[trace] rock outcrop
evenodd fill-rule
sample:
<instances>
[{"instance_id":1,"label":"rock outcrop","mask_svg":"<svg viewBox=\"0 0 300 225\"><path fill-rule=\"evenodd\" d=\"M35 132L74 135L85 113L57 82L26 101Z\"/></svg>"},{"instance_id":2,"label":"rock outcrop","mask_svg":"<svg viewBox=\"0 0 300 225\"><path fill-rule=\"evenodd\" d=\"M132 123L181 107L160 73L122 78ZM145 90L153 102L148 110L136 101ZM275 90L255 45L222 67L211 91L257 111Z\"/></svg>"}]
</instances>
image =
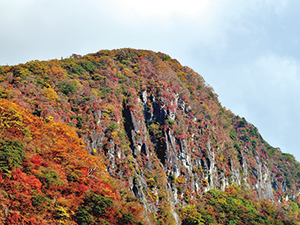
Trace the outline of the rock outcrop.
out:
<instances>
[{"instance_id":1,"label":"rock outcrop","mask_svg":"<svg viewBox=\"0 0 300 225\"><path fill-rule=\"evenodd\" d=\"M102 51L82 57L77 55L62 61L55 60L47 62L38 67L35 62L13 67L2 67L0 74L6 74L7 78L2 80L1 95L12 99L46 120L50 118L64 122L73 127L84 141L89 153L104 158L107 169L112 177L127 182L128 187L145 206L145 216L150 223L167 218L175 224L179 224L178 208L193 204L206 192L212 189L224 190L229 186L238 186L255 192L258 198L266 198L273 202L298 195L300 186L298 169L300 165L292 156L270 146L261 136L255 126L223 107L218 100L217 95L201 76L189 68L181 66L179 62L164 54L144 50L123 49L110 51ZM32 92L33 83L38 87ZM19 98L9 97L15 95Z\"/></svg>"}]
</instances>

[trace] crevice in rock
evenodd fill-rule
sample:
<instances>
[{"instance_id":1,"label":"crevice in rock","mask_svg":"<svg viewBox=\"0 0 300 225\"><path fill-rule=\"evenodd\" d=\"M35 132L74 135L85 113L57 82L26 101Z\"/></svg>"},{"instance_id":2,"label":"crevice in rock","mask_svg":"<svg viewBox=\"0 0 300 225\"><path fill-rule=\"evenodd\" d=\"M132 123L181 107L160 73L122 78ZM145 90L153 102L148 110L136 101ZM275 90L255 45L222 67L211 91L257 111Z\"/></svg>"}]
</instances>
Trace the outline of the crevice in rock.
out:
<instances>
[{"instance_id":1,"label":"crevice in rock","mask_svg":"<svg viewBox=\"0 0 300 225\"><path fill-rule=\"evenodd\" d=\"M124 121L124 127L127 135L130 142L130 148L133 149L134 147L133 139L132 135L132 131L131 133L133 127L129 108L125 106L125 102L123 105L122 117L123 115Z\"/></svg>"}]
</instances>

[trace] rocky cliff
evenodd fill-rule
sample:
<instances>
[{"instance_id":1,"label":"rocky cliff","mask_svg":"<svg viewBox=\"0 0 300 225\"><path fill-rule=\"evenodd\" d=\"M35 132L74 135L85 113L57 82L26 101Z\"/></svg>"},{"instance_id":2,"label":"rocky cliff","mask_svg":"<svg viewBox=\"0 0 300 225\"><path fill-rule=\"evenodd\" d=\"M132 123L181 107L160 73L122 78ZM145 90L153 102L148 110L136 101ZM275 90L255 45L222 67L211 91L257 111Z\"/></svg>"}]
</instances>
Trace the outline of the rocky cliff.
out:
<instances>
[{"instance_id":1,"label":"rocky cliff","mask_svg":"<svg viewBox=\"0 0 300 225\"><path fill-rule=\"evenodd\" d=\"M88 153L104 159L108 171L112 177L123 181L145 207L144 215L148 224L158 221L174 224L181 224L179 209L198 202L207 191L214 189L225 191L228 186L240 187L251 192L260 199L268 199L273 203L297 197L299 189L299 163L289 154L284 154L278 149L271 147L261 136L255 126L224 108L218 100L217 95L201 76L189 68L181 65L178 61L165 54L142 50L122 49L120 50L102 51L84 56L75 55L66 59L43 62L34 61L14 66L4 66L0 68L0 88L1 98L6 98L32 111L36 115L46 120L52 118L56 121L65 123L72 127L85 142Z\"/></svg>"}]
</instances>

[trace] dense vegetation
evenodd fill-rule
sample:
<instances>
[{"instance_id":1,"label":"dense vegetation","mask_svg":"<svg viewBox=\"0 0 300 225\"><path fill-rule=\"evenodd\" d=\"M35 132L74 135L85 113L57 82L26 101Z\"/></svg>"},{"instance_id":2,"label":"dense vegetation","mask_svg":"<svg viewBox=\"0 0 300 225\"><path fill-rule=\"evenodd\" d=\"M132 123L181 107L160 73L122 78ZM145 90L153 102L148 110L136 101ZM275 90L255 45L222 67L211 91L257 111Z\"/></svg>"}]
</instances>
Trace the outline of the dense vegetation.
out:
<instances>
[{"instance_id":1,"label":"dense vegetation","mask_svg":"<svg viewBox=\"0 0 300 225\"><path fill-rule=\"evenodd\" d=\"M0 104L0 130L1 134L0 151L1 212L0 217L3 224L77 224L88 224L106 222L102 224L132 224L141 219L142 206L126 190L120 189L120 184L113 181L108 175L100 158L89 155L85 149L84 143L70 127L64 124L51 121L45 122L36 116L9 101L1 99Z\"/></svg>"},{"instance_id":2,"label":"dense vegetation","mask_svg":"<svg viewBox=\"0 0 300 225\"><path fill-rule=\"evenodd\" d=\"M248 191L243 190L238 187L228 186L224 192L214 189L211 190L204 194L200 202L199 203L184 207L181 210L182 224L190 225L195 224L254 224L258 225L267 224L299 224L299 220L298 216L300 211L298 207L297 203L290 201L276 206L266 199L261 200L259 201L253 194Z\"/></svg>"},{"instance_id":3,"label":"dense vegetation","mask_svg":"<svg viewBox=\"0 0 300 225\"><path fill-rule=\"evenodd\" d=\"M219 104L216 94L200 75L164 54L141 50L122 49L109 51L102 51L84 56L74 55L63 60L34 61L14 66L0 66L0 73L0 221L4 224L170 224L176 224L176 213L183 224L297 224L300 211L298 195L300 184L300 166L293 156L270 146L261 136L256 127ZM265 187L272 185L271 191Z\"/></svg>"}]
</instances>

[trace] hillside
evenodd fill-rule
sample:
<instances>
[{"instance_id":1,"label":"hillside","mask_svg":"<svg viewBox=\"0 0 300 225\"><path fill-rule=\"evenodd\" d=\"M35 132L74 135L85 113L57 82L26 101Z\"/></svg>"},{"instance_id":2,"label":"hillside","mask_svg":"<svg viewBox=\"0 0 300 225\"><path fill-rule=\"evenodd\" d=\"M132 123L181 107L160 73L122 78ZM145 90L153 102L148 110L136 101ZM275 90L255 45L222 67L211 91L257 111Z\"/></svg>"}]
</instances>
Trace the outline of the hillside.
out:
<instances>
[{"instance_id":1,"label":"hillside","mask_svg":"<svg viewBox=\"0 0 300 225\"><path fill-rule=\"evenodd\" d=\"M255 126L231 112L221 105L215 92L200 75L167 55L144 50L122 49L110 51L105 50L83 56L77 55L62 60L34 61L14 66L0 66L0 73L0 176L1 223L8 224L174 224L299 224L299 211L300 166L293 156L270 146L262 137Z\"/></svg>"}]
</instances>

